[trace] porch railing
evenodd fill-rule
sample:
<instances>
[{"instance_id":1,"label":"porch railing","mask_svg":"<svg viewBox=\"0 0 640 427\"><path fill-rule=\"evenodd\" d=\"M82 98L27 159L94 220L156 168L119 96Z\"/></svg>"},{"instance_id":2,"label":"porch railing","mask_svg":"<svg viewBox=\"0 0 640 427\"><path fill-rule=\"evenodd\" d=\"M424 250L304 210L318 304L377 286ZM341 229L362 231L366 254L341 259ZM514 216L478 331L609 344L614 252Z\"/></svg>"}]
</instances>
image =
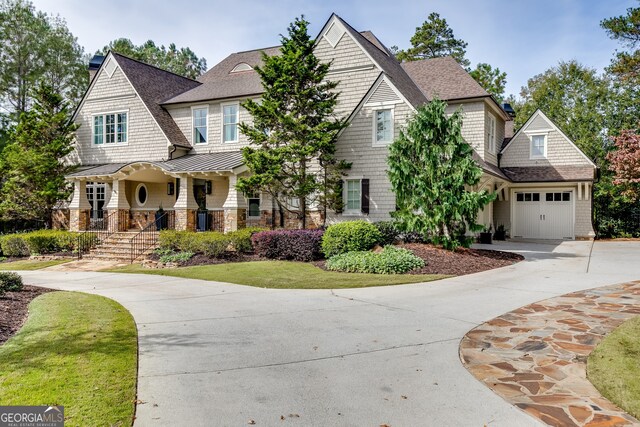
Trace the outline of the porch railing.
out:
<instances>
[{"instance_id":1,"label":"porch railing","mask_svg":"<svg viewBox=\"0 0 640 427\"><path fill-rule=\"evenodd\" d=\"M108 213L105 209L101 218L94 219L90 220L88 228L80 233L77 238L77 256L80 260L83 255L98 245L111 235L119 231L120 224L126 224L128 212L119 210Z\"/></svg>"},{"instance_id":2,"label":"porch railing","mask_svg":"<svg viewBox=\"0 0 640 427\"><path fill-rule=\"evenodd\" d=\"M156 216L154 221L148 224L134 236L130 240L130 262L132 263L157 243L159 236L159 231L165 229L175 229L175 216L173 211L166 211L160 215Z\"/></svg>"},{"instance_id":3,"label":"porch railing","mask_svg":"<svg viewBox=\"0 0 640 427\"><path fill-rule=\"evenodd\" d=\"M214 211L210 211L211 224L210 225L210 230L214 231L223 232L224 232L224 210L212 210Z\"/></svg>"}]
</instances>

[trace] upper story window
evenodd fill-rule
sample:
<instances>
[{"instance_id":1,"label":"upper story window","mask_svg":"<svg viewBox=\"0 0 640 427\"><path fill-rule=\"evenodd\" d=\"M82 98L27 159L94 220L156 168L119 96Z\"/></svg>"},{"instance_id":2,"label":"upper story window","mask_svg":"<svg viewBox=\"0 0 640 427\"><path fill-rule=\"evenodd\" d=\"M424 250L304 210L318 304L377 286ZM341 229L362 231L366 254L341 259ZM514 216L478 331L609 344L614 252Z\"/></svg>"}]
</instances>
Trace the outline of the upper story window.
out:
<instances>
[{"instance_id":1,"label":"upper story window","mask_svg":"<svg viewBox=\"0 0 640 427\"><path fill-rule=\"evenodd\" d=\"M248 201L248 208L247 215L250 217L260 217L260 194L258 193L255 193L251 194L247 197Z\"/></svg>"},{"instance_id":2,"label":"upper story window","mask_svg":"<svg viewBox=\"0 0 640 427\"><path fill-rule=\"evenodd\" d=\"M488 146L488 151L491 153L495 153L496 149L496 121L495 116L489 115L489 120L487 132Z\"/></svg>"},{"instance_id":3,"label":"upper story window","mask_svg":"<svg viewBox=\"0 0 640 427\"><path fill-rule=\"evenodd\" d=\"M531 135L531 141L530 156L532 159L541 158L546 158L547 154L547 139L546 135Z\"/></svg>"},{"instance_id":4,"label":"upper story window","mask_svg":"<svg viewBox=\"0 0 640 427\"><path fill-rule=\"evenodd\" d=\"M198 144L207 143L208 139L207 125L208 107L201 107L192 109L193 131L193 143Z\"/></svg>"},{"instance_id":5,"label":"upper story window","mask_svg":"<svg viewBox=\"0 0 640 427\"><path fill-rule=\"evenodd\" d=\"M127 143L128 137L128 112L118 112L99 115L95 115L93 118L93 144L100 145L104 143L109 144Z\"/></svg>"},{"instance_id":6,"label":"upper story window","mask_svg":"<svg viewBox=\"0 0 640 427\"><path fill-rule=\"evenodd\" d=\"M222 106L223 112L223 142L229 143L230 142L238 142L238 133L239 111L239 104L228 104Z\"/></svg>"},{"instance_id":7,"label":"upper story window","mask_svg":"<svg viewBox=\"0 0 640 427\"><path fill-rule=\"evenodd\" d=\"M393 140L393 114L392 109L382 109L374 111L374 144L390 144Z\"/></svg>"}]
</instances>

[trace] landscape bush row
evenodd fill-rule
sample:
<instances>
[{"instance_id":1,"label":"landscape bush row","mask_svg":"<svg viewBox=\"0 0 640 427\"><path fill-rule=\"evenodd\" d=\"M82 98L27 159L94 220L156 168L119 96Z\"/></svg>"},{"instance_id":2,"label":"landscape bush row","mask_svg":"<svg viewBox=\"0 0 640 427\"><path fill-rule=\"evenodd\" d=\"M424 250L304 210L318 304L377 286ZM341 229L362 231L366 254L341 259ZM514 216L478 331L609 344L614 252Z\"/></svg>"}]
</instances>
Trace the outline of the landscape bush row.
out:
<instances>
[{"instance_id":1,"label":"landscape bush row","mask_svg":"<svg viewBox=\"0 0 640 427\"><path fill-rule=\"evenodd\" d=\"M253 249L251 238L252 234L256 233L265 229L254 227L250 227L226 234L219 232L201 232L166 230L160 232L159 241L159 246L160 252L165 251L169 251L193 253L201 253L214 258L222 257L226 252L231 250L242 253L251 252ZM169 255L169 253L164 253L164 255Z\"/></svg>"},{"instance_id":2,"label":"landscape bush row","mask_svg":"<svg viewBox=\"0 0 640 427\"><path fill-rule=\"evenodd\" d=\"M39 230L31 232L4 235L0 236L0 255L6 257L24 257L32 255L38 255L65 252L72 252L76 250L78 233L60 230Z\"/></svg>"}]
</instances>

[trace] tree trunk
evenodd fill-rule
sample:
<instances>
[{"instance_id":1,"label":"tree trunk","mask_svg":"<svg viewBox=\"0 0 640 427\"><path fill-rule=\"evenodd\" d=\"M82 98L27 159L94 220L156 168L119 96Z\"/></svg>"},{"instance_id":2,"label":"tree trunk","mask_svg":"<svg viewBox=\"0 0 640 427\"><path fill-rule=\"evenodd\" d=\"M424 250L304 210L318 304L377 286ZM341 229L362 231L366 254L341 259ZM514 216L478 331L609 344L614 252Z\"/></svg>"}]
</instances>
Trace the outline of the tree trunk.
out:
<instances>
[{"instance_id":1,"label":"tree trunk","mask_svg":"<svg viewBox=\"0 0 640 427\"><path fill-rule=\"evenodd\" d=\"M302 195L299 199L300 211L299 215L300 229L306 229L306 213L307 209L306 202L306 197ZM301 164L301 180L303 183L306 182L306 160L303 160Z\"/></svg>"}]
</instances>

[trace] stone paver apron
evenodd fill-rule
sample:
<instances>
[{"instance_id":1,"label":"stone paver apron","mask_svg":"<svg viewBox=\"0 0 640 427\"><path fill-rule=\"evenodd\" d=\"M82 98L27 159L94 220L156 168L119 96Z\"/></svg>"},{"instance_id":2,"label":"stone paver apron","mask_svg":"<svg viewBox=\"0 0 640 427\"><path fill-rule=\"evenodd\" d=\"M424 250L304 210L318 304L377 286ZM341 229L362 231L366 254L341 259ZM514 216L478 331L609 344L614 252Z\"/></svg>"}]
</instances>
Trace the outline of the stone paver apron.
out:
<instances>
[{"instance_id":1,"label":"stone paver apron","mask_svg":"<svg viewBox=\"0 0 640 427\"><path fill-rule=\"evenodd\" d=\"M576 292L528 305L498 317L478 327L466 334L460 344L460 356L467 369L477 378L502 397L531 415L550 425L559 426L615 426L640 425L639 421L624 412L602 396L586 377L586 366L587 358L604 336L626 320L640 314L640 281Z\"/></svg>"}]
</instances>

